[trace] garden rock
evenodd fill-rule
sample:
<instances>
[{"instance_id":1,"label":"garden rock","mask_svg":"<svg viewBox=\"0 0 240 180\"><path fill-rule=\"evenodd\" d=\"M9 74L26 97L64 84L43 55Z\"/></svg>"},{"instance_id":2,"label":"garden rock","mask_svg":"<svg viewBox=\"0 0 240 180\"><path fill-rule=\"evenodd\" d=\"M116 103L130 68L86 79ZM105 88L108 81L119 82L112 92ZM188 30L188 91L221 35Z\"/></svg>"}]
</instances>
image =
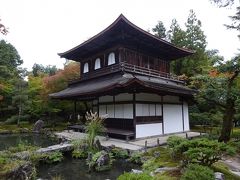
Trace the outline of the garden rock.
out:
<instances>
[{"instance_id":1,"label":"garden rock","mask_svg":"<svg viewBox=\"0 0 240 180\"><path fill-rule=\"evenodd\" d=\"M44 124L44 121L40 119L34 124L33 131L34 132L39 133L41 130Z\"/></svg>"},{"instance_id":2,"label":"garden rock","mask_svg":"<svg viewBox=\"0 0 240 180\"><path fill-rule=\"evenodd\" d=\"M140 174L144 172L142 170L132 169L132 173L136 174Z\"/></svg>"},{"instance_id":3,"label":"garden rock","mask_svg":"<svg viewBox=\"0 0 240 180\"><path fill-rule=\"evenodd\" d=\"M15 180L13 179L22 180L31 179L33 175L35 170L33 165L31 163L27 163L25 164L24 164L15 169L14 169L6 175L6 179L10 179L11 180L11 179Z\"/></svg>"},{"instance_id":4,"label":"garden rock","mask_svg":"<svg viewBox=\"0 0 240 180\"><path fill-rule=\"evenodd\" d=\"M224 179L224 174L220 172L216 172L214 173L215 177L215 180L224 180L225 178Z\"/></svg>"},{"instance_id":5,"label":"garden rock","mask_svg":"<svg viewBox=\"0 0 240 180\"><path fill-rule=\"evenodd\" d=\"M154 158L155 157L156 158L160 157L160 152L156 151L153 153Z\"/></svg>"},{"instance_id":6,"label":"garden rock","mask_svg":"<svg viewBox=\"0 0 240 180\"><path fill-rule=\"evenodd\" d=\"M30 157L31 153L28 151L22 151L24 152L19 152L14 155L19 159L24 160L28 160Z\"/></svg>"},{"instance_id":7,"label":"garden rock","mask_svg":"<svg viewBox=\"0 0 240 180\"><path fill-rule=\"evenodd\" d=\"M110 161L110 159L109 154L105 151L101 151L101 154L97 160L96 163L98 167L106 165L109 165Z\"/></svg>"},{"instance_id":8,"label":"garden rock","mask_svg":"<svg viewBox=\"0 0 240 180\"><path fill-rule=\"evenodd\" d=\"M94 141L94 145L97 149L101 150L102 148L101 144L99 139L96 139L95 143Z\"/></svg>"},{"instance_id":9,"label":"garden rock","mask_svg":"<svg viewBox=\"0 0 240 180\"><path fill-rule=\"evenodd\" d=\"M112 146L103 147L106 152L111 152L112 150L112 149L116 148L115 145L110 145Z\"/></svg>"}]
</instances>

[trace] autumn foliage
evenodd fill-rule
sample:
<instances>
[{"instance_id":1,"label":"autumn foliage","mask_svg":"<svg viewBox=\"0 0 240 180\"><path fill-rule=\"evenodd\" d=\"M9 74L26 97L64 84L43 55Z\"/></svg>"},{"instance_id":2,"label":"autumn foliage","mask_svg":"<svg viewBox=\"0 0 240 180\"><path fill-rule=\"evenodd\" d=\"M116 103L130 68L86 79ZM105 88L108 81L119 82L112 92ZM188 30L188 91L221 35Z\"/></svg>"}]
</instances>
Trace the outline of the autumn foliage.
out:
<instances>
[{"instance_id":1,"label":"autumn foliage","mask_svg":"<svg viewBox=\"0 0 240 180\"><path fill-rule=\"evenodd\" d=\"M71 62L66 65L65 65L64 69L58 70L54 75L50 75L45 73L39 73L39 75L35 76L32 74L29 75L28 87L29 95L29 99L31 99L30 105L28 110L31 115L37 117L42 115L43 114L49 114L53 113L60 112L63 110L71 109L71 102L61 101L59 102L53 101L49 98L49 94L57 92L62 90L66 88L68 84L69 81L79 78L80 74L80 72L79 63L73 62Z\"/></svg>"}]
</instances>

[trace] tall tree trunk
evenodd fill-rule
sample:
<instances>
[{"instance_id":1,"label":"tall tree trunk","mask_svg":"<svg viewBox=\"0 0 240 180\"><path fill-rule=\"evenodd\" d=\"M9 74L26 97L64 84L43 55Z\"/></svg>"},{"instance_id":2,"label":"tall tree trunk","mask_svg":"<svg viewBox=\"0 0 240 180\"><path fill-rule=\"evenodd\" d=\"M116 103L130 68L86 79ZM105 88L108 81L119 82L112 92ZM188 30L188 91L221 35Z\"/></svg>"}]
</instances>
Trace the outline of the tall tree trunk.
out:
<instances>
[{"instance_id":1,"label":"tall tree trunk","mask_svg":"<svg viewBox=\"0 0 240 180\"><path fill-rule=\"evenodd\" d=\"M223 122L222 127L221 134L218 140L221 142L227 142L229 141L231 137L230 137L233 126L234 115L236 111L235 110L235 100L236 100L232 95L232 86L233 88L235 77L236 79L240 72L238 69L237 71L235 71L231 78L228 80L227 89L227 96L224 116L223 117Z\"/></svg>"},{"instance_id":2,"label":"tall tree trunk","mask_svg":"<svg viewBox=\"0 0 240 180\"><path fill-rule=\"evenodd\" d=\"M230 139L231 133L233 126L233 120L235 112L235 107L234 109L235 104L235 100L230 98L227 99L227 100L225 112L223 118L223 122L222 127L221 134L218 140L221 142L228 142Z\"/></svg>"}]
</instances>

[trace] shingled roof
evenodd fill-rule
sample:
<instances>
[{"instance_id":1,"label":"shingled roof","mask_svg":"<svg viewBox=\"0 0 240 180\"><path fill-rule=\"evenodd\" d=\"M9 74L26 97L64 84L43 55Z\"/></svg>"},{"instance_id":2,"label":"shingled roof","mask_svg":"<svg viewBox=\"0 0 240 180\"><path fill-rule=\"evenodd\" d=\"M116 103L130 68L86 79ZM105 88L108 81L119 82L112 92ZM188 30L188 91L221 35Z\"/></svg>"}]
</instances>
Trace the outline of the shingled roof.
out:
<instances>
[{"instance_id":1,"label":"shingled roof","mask_svg":"<svg viewBox=\"0 0 240 180\"><path fill-rule=\"evenodd\" d=\"M64 58L73 60L81 62L83 59L88 57L93 54L101 51L105 49L110 48L117 45L121 45L126 47L135 48L137 47L137 50L146 51L162 59L167 60L173 60L187 56L194 53L193 51L182 48L177 47L174 45L164 40L159 38L144 30L138 27L129 21L126 17L121 14L112 24L102 31L88 40L77 46L65 52L59 54L59 56Z\"/></svg>"},{"instance_id":2,"label":"shingled roof","mask_svg":"<svg viewBox=\"0 0 240 180\"><path fill-rule=\"evenodd\" d=\"M127 73L117 73L111 76L107 76L90 80L75 84L70 85L69 87L61 91L56 93L50 94L50 97L56 99L77 99L81 100L88 99L93 99L99 96L108 95L112 95L112 93L129 92L143 91L154 92L161 95L179 95L183 97L192 97L192 95L195 91L186 87L180 83L179 84L165 79L135 75Z\"/></svg>"}]
</instances>

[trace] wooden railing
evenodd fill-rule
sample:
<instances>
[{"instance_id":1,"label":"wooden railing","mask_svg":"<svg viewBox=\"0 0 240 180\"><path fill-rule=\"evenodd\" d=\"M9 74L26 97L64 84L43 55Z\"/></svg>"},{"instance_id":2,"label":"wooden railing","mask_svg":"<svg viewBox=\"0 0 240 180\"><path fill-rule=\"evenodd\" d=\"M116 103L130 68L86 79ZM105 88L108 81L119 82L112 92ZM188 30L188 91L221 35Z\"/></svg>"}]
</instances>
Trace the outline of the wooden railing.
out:
<instances>
[{"instance_id":1,"label":"wooden railing","mask_svg":"<svg viewBox=\"0 0 240 180\"><path fill-rule=\"evenodd\" d=\"M159 71L152 69L147 68L134 65L123 62L119 64L122 68L123 71L137 73L135 74L139 74L155 77L163 77L168 79L177 80L179 81L178 77L173 75L172 74Z\"/></svg>"},{"instance_id":2,"label":"wooden railing","mask_svg":"<svg viewBox=\"0 0 240 180\"><path fill-rule=\"evenodd\" d=\"M101 68L87 73L82 74L80 79L70 82L70 84L85 80L90 79L101 76L109 74L120 71L124 72L128 72L136 74L145 75L145 76L162 78L180 82L184 83L178 77L173 75L169 73L161 72L156 70L138 66L124 62L119 62L121 63L111 65L106 67Z\"/></svg>"}]
</instances>

